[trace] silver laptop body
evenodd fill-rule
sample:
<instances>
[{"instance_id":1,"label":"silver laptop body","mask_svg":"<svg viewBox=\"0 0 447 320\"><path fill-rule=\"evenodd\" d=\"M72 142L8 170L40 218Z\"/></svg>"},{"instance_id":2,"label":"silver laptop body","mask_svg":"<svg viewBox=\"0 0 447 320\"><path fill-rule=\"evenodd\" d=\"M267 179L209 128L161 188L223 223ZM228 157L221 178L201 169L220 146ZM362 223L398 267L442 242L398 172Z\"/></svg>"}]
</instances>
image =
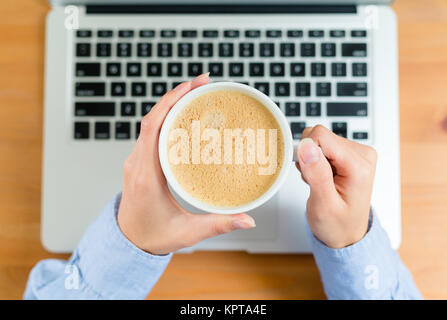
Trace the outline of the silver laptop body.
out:
<instances>
[{"instance_id":1,"label":"silver laptop body","mask_svg":"<svg viewBox=\"0 0 447 320\"><path fill-rule=\"evenodd\" d=\"M162 94L179 82L209 70L213 81L231 80L246 83L269 94L287 116L296 144L304 127L321 124L346 137L376 147L379 157L372 203L390 237L393 247L397 248L401 241L397 40L396 18L387 1L308 1L300 0L278 1L223 0L165 1L160 0L122 1L89 1L60 0L51 2L52 8L47 18L46 36L45 99L42 210L42 244L51 252L68 252L73 250L88 225L121 189L123 161L131 151L138 135L140 120ZM205 241L187 250L243 250L255 253L305 253L310 251L305 224L305 208L308 190L296 170L292 170L287 181L273 200L250 213L258 224L254 230L236 232Z\"/></svg>"}]
</instances>

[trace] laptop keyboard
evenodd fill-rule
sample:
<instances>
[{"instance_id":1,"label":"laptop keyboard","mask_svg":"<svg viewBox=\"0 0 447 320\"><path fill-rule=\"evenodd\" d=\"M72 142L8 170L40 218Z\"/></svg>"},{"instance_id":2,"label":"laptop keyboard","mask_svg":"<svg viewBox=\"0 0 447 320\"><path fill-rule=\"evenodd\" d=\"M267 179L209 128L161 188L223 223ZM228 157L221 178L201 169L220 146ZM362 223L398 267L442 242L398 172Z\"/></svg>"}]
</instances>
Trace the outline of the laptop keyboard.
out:
<instances>
[{"instance_id":1,"label":"laptop keyboard","mask_svg":"<svg viewBox=\"0 0 447 320\"><path fill-rule=\"evenodd\" d=\"M209 71L212 81L233 81L248 84L270 96L285 114L288 119L294 140L299 140L304 127L321 123L326 125L338 135L365 142L371 139L371 118L369 33L365 30L313 30L256 29L240 29L199 30L193 29L146 29L142 30L126 29L77 30L74 35L73 110L73 138L77 140L129 140L138 138L141 118L150 111L152 107L163 94L183 81Z\"/></svg>"}]
</instances>

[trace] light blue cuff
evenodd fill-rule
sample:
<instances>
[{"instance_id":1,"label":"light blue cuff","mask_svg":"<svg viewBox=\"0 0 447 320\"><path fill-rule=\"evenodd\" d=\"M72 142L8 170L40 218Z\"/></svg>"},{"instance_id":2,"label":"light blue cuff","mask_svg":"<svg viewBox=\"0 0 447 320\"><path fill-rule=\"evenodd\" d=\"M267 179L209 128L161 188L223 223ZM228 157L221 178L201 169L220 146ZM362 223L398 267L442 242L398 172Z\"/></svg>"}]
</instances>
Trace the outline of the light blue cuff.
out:
<instances>
[{"instance_id":1,"label":"light blue cuff","mask_svg":"<svg viewBox=\"0 0 447 320\"><path fill-rule=\"evenodd\" d=\"M364 238L353 245L340 249L333 249L328 247L314 236L308 227L308 232L310 237L314 256L319 269L326 294L329 299L417 299L422 298L414 283L410 273L402 263L396 251L391 248L389 239L385 231L381 226L378 217L371 208L370 215L370 228Z\"/></svg>"},{"instance_id":2,"label":"light blue cuff","mask_svg":"<svg viewBox=\"0 0 447 320\"><path fill-rule=\"evenodd\" d=\"M85 233L72 257L72 263L76 263L80 269L80 275L89 287L103 297L111 299L144 299L157 281L170 261L172 254L161 256L151 255L138 248L124 236L118 226L116 218L121 198L120 193L114 201L108 204L100 215L90 226Z\"/></svg>"}]
</instances>

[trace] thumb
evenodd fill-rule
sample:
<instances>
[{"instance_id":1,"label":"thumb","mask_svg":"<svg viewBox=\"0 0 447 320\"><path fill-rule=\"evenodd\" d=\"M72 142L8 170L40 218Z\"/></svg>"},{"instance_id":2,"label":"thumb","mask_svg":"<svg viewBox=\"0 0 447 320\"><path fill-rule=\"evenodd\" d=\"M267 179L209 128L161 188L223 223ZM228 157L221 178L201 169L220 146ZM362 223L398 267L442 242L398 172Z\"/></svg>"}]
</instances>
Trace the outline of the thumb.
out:
<instances>
[{"instance_id":1,"label":"thumb","mask_svg":"<svg viewBox=\"0 0 447 320\"><path fill-rule=\"evenodd\" d=\"M335 188L332 169L328 161L323 154L321 150L314 142L311 138L305 138L300 141L298 148L299 169L305 181L310 187L312 197L324 200L326 200L333 197L337 192Z\"/></svg>"},{"instance_id":2,"label":"thumb","mask_svg":"<svg viewBox=\"0 0 447 320\"><path fill-rule=\"evenodd\" d=\"M247 229L254 228L256 225L254 219L250 216L243 213L233 214L228 215L220 214L188 214L186 230L189 230L188 235L191 237L188 242L194 244L206 239L233 231L239 229Z\"/></svg>"}]
</instances>

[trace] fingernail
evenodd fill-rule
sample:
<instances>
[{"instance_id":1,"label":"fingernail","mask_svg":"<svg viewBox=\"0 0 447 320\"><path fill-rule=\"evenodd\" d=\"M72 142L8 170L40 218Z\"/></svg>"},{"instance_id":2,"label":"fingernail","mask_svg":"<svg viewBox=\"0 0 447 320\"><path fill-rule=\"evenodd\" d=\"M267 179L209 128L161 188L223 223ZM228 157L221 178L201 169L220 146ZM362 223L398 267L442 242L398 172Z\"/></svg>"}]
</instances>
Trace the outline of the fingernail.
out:
<instances>
[{"instance_id":1,"label":"fingernail","mask_svg":"<svg viewBox=\"0 0 447 320\"><path fill-rule=\"evenodd\" d=\"M249 216L246 217L241 219L236 219L231 222L234 229L248 229L256 227L256 224L253 218Z\"/></svg>"},{"instance_id":2,"label":"fingernail","mask_svg":"<svg viewBox=\"0 0 447 320\"><path fill-rule=\"evenodd\" d=\"M198 80L209 77L210 72L206 72L208 73L204 73L196 77L192 80L192 82L196 82Z\"/></svg>"},{"instance_id":3,"label":"fingernail","mask_svg":"<svg viewBox=\"0 0 447 320\"><path fill-rule=\"evenodd\" d=\"M189 82L184 82L178 85L173 89L176 91L180 91L184 90L187 86L190 86L191 82L187 81Z\"/></svg>"},{"instance_id":4,"label":"fingernail","mask_svg":"<svg viewBox=\"0 0 447 320\"><path fill-rule=\"evenodd\" d=\"M320 151L318 147L313 141L311 138L305 138L300 141L298 148L298 154L305 165L314 163L320 159Z\"/></svg>"}]
</instances>

